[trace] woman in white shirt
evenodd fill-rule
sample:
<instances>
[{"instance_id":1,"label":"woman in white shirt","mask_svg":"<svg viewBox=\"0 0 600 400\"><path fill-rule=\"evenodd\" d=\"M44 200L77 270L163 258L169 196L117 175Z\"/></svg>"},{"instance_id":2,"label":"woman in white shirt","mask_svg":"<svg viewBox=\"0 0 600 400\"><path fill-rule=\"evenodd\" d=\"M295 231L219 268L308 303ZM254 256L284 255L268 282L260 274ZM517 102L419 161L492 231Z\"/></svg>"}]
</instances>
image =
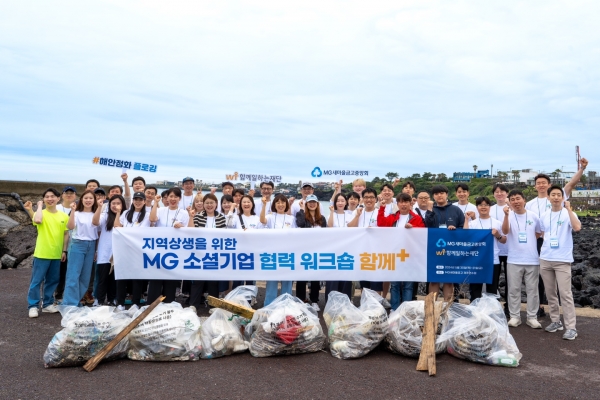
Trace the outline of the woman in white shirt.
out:
<instances>
[{"instance_id":1,"label":"woman in white shirt","mask_svg":"<svg viewBox=\"0 0 600 400\"><path fill-rule=\"evenodd\" d=\"M260 222L260 218L255 213L255 206L253 197L244 194L240 201L240 205L241 209L239 213L234 213L237 208L235 203L229 213L233 215L233 218L231 224L228 228L235 229L242 229L245 231L251 229L251 230L264 228ZM244 285L244 281L233 281L232 288L233 289L239 286ZM245 285L255 285L256 281L246 281Z\"/></svg>"},{"instance_id":2,"label":"woman in white shirt","mask_svg":"<svg viewBox=\"0 0 600 400\"><path fill-rule=\"evenodd\" d=\"M287 229L296 228L295 218L287 213L291 209L288 201L284 194L279 194L274 197L271 207L272 214L266 215L266 210L267 198L263 197L261 201L263 206L261 210L260 221L263 225L263 229ZM278 285L280 281L267 281L266 286L266 292L264 306L268 305L277 297ZM292 287L293 281L281 281L281 294L287 293L292 294Z\"/></svg>"},{"instance_id":3,"label":"woman in white shirt","mask_svg":"<svg viewBox=\"0 0 600 400\"><path fill-rule=\"evenodd\" d=\"M130 228L143 228L150 227L150 214L147 210L145 203L146 198L145 193L140 192L136 192L133 196L131 207L121 215L119 220L115 222L115 227ZM116 303L119 310L123 310L127 293L128 286L130 287L132 298L132 303L141 307L141 298L143 293L148 287L148 280L118 280L116 283Z\"/></svg>"},{"instance_id":4,"label":"woman in white shirt","mask_svg":"<svg viewBox=\"0 0 600 400\"><path fill-rule=\"evenodd\" d=\"M348 201L344 195L339 193L334 197L333 202L334 206L330 206L330 213L328 223L328 227L341 228L347 228L347 224L352 218L353 211L348 210ZM352 281L326 281L325 301L327 301L329 293L332 291L337 291L346 294L352 302L353 295L352 290ZM357 196L351 198L353 198L355 202L354 208L358 205L360 198L357 193L352 193Z\"/></svg>"},{"instance_id":5,"label":"woman in white shirt","mask_svg":"<svg viewBox=\"0 0 600 400\"><path fill-rule=\"evenodd\" d=\"M82 195L80 201L71 205L71 212L67 226L72 231L71 236L71 243L69 248L66 281L63 299L63 305L79 306L81 300L88 289L98 236L98 228L92 224L93 215L99 207L94 194L91 190L86 190Z\"/></svg>"},{"instance_id":6,"label":"woman in white shirt","mask_svg":"<svg viewBox=\"0 0 600 400\"><path fill-rule=\"evenodd\" d=\"M98 207L92 219L92 224L99 227L100 233L97 249L96 265L98 276L98 281L96 291L96 298L94 305L104 304L105 298L110 305L115 300L116 294L116 286L114 274L110 274L111 270L112 246L112 235L113 227L116 227L121 216L121 211L126 209L126 202L123 196L119 195L113 195L109 201L106 212L102 212L101 207Z\"/></svg>"},{"instance_id":7,"label":"woman in white shirt","mask_svg":"<svg viewBox=\"0 0 600 400\"><path fill-rule=\"evenodd\" d=\"M150 222L155 224L155 227L179 228L187 226L189 221L189 215L187 211L179 208L179 204L182 195L179 187L173 187L167 190L166 197L167 206L158 209L158 204L163 197L157 195L150 214ZM175 280L150 280L147 299L148 303L153 303L162 293L166 297L165 302L173 302L175 299L176 289L181 281Z\"/></svg>"}]
</instances>

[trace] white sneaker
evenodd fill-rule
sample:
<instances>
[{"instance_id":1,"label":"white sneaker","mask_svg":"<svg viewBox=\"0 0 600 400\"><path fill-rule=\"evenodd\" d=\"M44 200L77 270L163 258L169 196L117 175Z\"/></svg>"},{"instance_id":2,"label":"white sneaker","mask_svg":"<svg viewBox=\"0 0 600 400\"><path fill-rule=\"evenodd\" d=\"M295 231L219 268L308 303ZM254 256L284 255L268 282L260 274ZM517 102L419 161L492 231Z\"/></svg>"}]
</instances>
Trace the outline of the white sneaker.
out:
<instances>
[{"instance_id":1,"label":"white sneaker","mask_svg":"<svg viewBox=\"0 0 600 400\"><path fill-rule=\"evenodd\" d=\"M29 318L37 318L39 316L38 309L36 308L30 308L29 311Z\"/></svg>"},{"instance_id":2,"label":"white sneaker","mask_svg":"<svg viewBox=\"0 0 600 400\"><path fill-rule=\"evenodd\" d=\"M117 305L117 310L120 311L124 311L125 309L123 305L119 305L118 307Z\"/></svg>"},{"instance_id":3,"label":"white sneaker","mask_svg":"<svg viewBox=\"0 0 600 400\"><path fill-rule=\"evenodd\" d=\"M538 321L538 320L534 318L529 318L531 319L527 319L526 324L529 326L534 329L541 329L542 327L542 326Z\"/></svg>"},{"instance_id":4,"label":"white sneaker","mask_svg":"<svg viewBox=\"0 0 600 400\"><path fill-rule=\"evenodd\" d=\"M93 305L92 303L92 307L97 307L99 306L98 299L95 299Z\"/></svg>"},{"instance_id":5,"label":"white sneaker","mask_svg":"<svg viewBox=\"0 0 600 400\"><path fill-rule=\"evenodd\" d=\"M508 326L511 327L516 327L520 325L521 323L521 319L517 318L511 318L508 322Z\"/></svg>"},{"instance_id":6,"label":"white sneaker","mask_svg":"<svg viewBox=\"0 0 600 400\"><path fill-rule=\"evenodd\" d=\"M58 307L53 304L46 307L42 308L42 312L45 313L55 313L59 312Z\"/></svg>"},{"instance_id":7,"label":"white sneaker","mask_svg":"<svg viewBox=\"0 0 600 400\"><path fill-rule=\"evenodd\" d=\"M320 310L320 308L318 304L316 303L312 303L311 305L315 310L315 311L319 312Z\"/></svg>"},{"instance_id":8,"label":"white sneaker","mask_svg":"<svg viewBox=\"0 0 600 400\"><path fill-rule=\"evenodd\" d=\"M196 314L197 314L197 310L195 306L191 305L193 306L189 306L190 311L191 310Z\"/></svg>"}]
</instances>

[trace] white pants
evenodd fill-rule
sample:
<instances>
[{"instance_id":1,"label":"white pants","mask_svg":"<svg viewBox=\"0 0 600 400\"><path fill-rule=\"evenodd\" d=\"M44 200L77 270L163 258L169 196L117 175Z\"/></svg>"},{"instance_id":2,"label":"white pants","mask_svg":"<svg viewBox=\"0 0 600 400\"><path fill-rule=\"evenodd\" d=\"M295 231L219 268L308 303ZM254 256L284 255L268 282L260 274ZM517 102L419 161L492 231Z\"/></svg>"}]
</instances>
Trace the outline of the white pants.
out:
<instances>
[{"instance_id":1,"label":"white pants","mask_svg":"<svg viewBox=\"0 0 600 400\"><path fill-rule=\"evenodd\" d=\"M520 318L521 294L521 285L524 278L526 290L527 296L527 319L537 319L537 314L539 307L539 295L538 288L540 268L539 265L525 265L508 263L507 266L508 273L507 282L509 290L508 297L508 307L511 318Z\"/></svg>"}]
</instances>

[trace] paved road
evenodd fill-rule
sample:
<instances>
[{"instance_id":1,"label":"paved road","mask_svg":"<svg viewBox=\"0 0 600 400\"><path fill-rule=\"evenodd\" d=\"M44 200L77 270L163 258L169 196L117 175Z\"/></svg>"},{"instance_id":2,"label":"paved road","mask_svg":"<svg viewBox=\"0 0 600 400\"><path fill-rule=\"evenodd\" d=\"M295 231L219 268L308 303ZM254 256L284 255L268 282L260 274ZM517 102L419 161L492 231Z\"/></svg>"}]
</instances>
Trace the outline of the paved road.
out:
<instances>
[{"instance_id":1,"label":"paved road","mask_svg":"<svg viewBox=\"0 0 600 400\"><path fill-rule=\"evenodd\" d=\"M457 359L445 354L438 357L437 377L430 377L424 372L416 372L416 360L392 354L381 347L359 360L338 360L325 351L313 354L266 358L254 358L248 353L212 360L193 362L154 363L124 360L101 364L90 374L79 368L45 369L42 360L43 353L52 336L60 329L60 314L42 314L36 319L27 318L26 294L31 270L0 270L0 399L100 399L111 398L146 399L193 398L226 399L232 398L255 399L278 398L313 399L352 398L356 399L431 398L435 396L457 399L505 398L550 399L599 399L600 377L600 318L578 318L579 338L572 342L562 340L560 334L551 334L522 325L512 331L523 357L520 367L514 369L480 365ZM547 318L542 321L544 326L549 322Z\"/></svg>"}]
</instances>

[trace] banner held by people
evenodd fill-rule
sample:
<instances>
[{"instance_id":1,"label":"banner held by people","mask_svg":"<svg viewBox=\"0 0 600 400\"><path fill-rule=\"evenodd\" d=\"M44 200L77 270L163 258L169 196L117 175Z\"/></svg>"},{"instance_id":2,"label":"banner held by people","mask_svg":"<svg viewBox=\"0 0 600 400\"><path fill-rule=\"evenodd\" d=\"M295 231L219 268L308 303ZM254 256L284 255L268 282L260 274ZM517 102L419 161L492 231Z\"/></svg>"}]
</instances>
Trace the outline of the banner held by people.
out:
<instances>
[{"instance_id":1,"label":"banner held by people","mask_svg":"<svg viewBox=\"0 0 600 400\"><path fill-rule=\"evenodd\" d=\"M347 230L223 230L183 228L179 229L159 228L116 229L113 235L113 245L116 279L229 280L265 280L406 281L421 282L430 281L456 283L491 283L493 268L493 246L491 230L458 230L426 229L396 230L390 235L390 230L362 228Z\"/></svg>"}]
</instances>

